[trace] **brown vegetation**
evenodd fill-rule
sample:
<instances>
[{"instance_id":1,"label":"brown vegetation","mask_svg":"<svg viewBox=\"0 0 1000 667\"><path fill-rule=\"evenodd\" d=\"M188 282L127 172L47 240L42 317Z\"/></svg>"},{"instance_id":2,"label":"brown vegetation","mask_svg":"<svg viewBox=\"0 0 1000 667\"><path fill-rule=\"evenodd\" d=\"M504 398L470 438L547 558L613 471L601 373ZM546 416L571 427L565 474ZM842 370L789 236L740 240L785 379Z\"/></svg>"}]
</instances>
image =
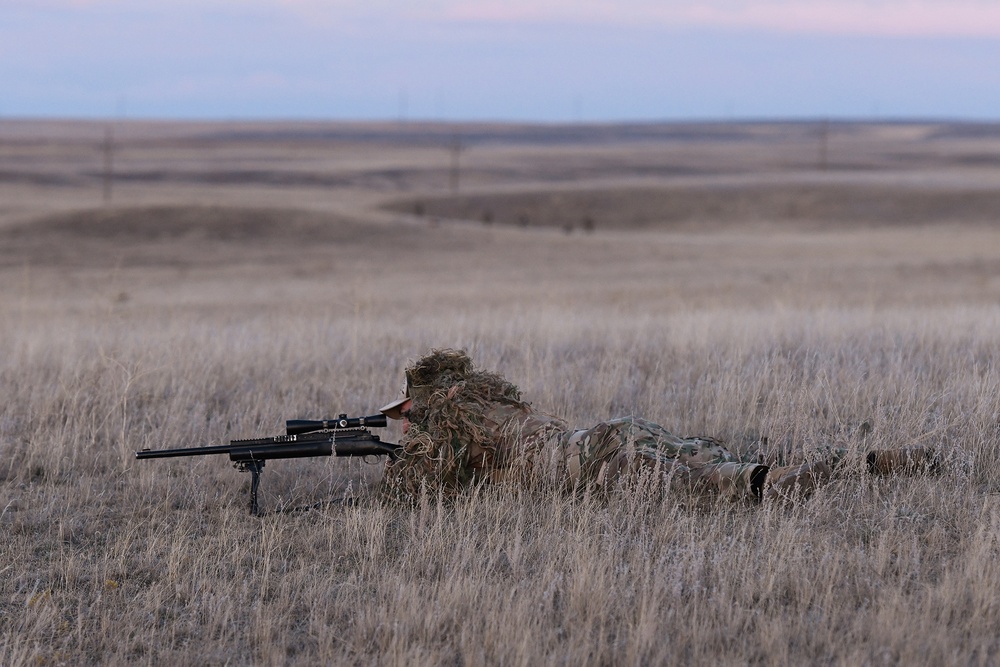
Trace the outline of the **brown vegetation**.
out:
<instances>
[{"instance_id":1,"label":"brown vegetation","mask_svg":"<svg viewBox=\"0 0 1000 667\"><path fill-rule=\"evenodd\" d=\"M0 216L0 664L745 664L993 664L1000 654L1000 470L996 458L1000 429L1000 228L990 206L1000 180L995 164L961 157L1000 154L995 135L973 137L943 126L831 127L830 171L811 170L810 126L664 127L641 137L567 132L558 143L541 130L479 129L483 140L463 139L463 183L491 202L495 223L486 226L474 206L471 224L431 223L448 185L450 127L419 132L373 126L126 126L120 130L112 204L101 206L99 126L0 122L0 175ZM623 487L609 498L507 488L484 489L449 504L429 496L413 507L384 503L372 492L381 468L339 459L273 462L262 475L263 518L246 516L248 480L221 458L137 462L131 453L144 447L189 446L280 432L284 419L367 412L398 393L406 360L444 345L467 348L481 366L502 371L534 405L583 426L614 415L640 414L686 434L708 434L742 447L766 434L772 456L795 457L829 443L858 449L932 443L946 455L946 471L931 477L870 478L857 469L798 505L744 506ZM692 198L727 191L734 167L778 198L804 192L780 183L820 182L832 206L854 188L893 193L898 211L928 201L918 226L896 217L800 226L772 219L773 207L705 218L706 225L658 224L653 214L664 191ZM559 210L550 199L556 191L576 192L567 207L615 201L646 211L642 229L612 229L596 214L592 235L506 225L505 196ZM205 179L205 173L314 173L314 179ZM190 179L125 178L128 173L200 173ZM967 206L947 193L968 191L984 198ZM667 167L700 172L690 187ZM399 213L379 208L407 199Z\"/></svg>"}]
</instances>

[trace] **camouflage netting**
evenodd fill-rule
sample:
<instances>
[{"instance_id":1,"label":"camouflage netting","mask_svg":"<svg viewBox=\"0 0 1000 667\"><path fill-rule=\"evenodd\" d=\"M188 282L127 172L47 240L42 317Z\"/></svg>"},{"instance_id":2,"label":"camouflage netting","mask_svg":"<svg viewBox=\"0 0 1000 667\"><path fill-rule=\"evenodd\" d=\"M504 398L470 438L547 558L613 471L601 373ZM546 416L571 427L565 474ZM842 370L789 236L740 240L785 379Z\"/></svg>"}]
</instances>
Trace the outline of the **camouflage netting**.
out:
<instances>
[{"instance_id":1,"label":"camouflage netting","mask_svg":"<svg viewBox=\"0 0 1000 667\"><path fill-rule=\"evenodd\" d=\"M407 387L413 404L407 416L411 423L407 432L401 439L402 455L387 470L385 477L386 491L395 496L416 497L423 486L429 491L453 495L474 482L474 471L469 465L470 449L479 448L484 452L486 468L490 468L497 449L497 425L490 423L485 414L490 407L499 404L517 407L528 411L528 404L521 402L519 389L500 375L475 369L472 360L463 350L435 350L406 369Z\"/></svg>"}]
</instances>

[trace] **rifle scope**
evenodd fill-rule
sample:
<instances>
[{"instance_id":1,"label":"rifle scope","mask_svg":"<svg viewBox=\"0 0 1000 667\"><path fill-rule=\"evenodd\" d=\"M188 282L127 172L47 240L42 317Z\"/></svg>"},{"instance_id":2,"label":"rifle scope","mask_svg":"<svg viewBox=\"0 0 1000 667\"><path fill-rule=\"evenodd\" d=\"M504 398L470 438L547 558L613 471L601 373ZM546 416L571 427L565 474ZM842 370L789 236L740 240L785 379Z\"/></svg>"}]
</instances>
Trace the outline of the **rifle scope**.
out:
<instances>
[{"instance_id":1,"label":"rifle scope","mask_svg":"<svg viewBox=\"0 0 1000 667\"><path fill-rule=\"evenodd\" d=\"M379 414L361 417L350 418L344 413L335 419L319 420L286 420L286 435L297 435L322 430L331 430L370 427L386 427L388 418L383 414Z\"/></svg>"}]
</instances>

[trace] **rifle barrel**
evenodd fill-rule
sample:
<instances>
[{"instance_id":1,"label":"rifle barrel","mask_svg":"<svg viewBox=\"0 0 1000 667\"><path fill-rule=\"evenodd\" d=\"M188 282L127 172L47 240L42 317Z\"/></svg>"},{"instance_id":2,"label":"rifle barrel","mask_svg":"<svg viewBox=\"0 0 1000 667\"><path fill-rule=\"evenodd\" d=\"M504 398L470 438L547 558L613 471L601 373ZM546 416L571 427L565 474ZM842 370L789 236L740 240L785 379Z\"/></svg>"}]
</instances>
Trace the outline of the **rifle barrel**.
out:
<instances>
[{"instance_id":1,"label":"rifle barrel","mask_svg":"<svg viewBox=\"0 0 1000 667\"><path fill-rule=\"evenodd\" d=\"M137 451L134 456L138 459L176 457L218 454L223 454L228 453L233 447L230 445L220 445L218 446L209 446L189 448L181 448Z\"/></svg>"}]
</instances>

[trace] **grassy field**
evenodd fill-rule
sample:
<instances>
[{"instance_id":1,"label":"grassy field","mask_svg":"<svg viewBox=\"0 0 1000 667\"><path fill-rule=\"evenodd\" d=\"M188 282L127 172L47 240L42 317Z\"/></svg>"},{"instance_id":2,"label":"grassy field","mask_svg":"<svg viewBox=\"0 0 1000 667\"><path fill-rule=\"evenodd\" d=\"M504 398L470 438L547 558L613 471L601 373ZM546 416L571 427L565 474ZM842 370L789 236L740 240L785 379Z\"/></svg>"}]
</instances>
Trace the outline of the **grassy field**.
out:
<instances>
[{"instance_id":1,"label":"grassy field","mask_svg":"<svg viewBox=\"0 0 1000 667\"><path fill-rule=\"evenodd\" d=\"M791 124L576 126L127 123L113 127L108 175L105 126L78 122L0 122L0 664L430 664L996 664L1000 659L1000 363L1000 131L994 125L830 124ZM606 497L544 489L483 488L450 504L428 496L411 507L385 502L376 494L381 465L333 458L271 462L262 475L263 517L247 516L249 480L222 457L136 462L136 449L210 444L282 432L284 419L370 413L398 393L406 362L436 347L465 347L483 367L501 370L538 407L582 427L612 416L642 415L683 434L710 434L743 449L767 435L767 458L805 456L826 444L864 450L917 443L939 447L947 464L939 476L871 478L855 465L805 503L747 505L707 497L664 495L637 483Z\"/></svg>"}]
</instances>

